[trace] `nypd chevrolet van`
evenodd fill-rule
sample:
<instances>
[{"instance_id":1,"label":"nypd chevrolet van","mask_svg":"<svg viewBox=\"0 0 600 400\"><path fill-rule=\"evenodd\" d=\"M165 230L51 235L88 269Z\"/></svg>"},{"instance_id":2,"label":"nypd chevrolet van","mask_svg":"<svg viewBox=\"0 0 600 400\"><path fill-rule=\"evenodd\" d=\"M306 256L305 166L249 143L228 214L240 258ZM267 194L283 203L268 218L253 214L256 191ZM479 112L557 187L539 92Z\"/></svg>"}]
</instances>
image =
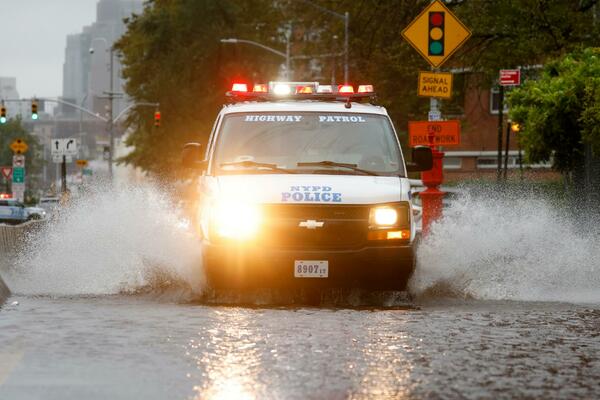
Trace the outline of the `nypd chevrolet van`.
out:
<instances>
[{"instance_id":1,"label":"nypd chevrolet van","mask_svg":"<svg viewBox=\"0 0 600 400\"><path fill-rule=\"evenodd\" d=\"M431 169L431 150L426 147L414 148L411 163L405 161L392 122L384 108L370 103L375 95L370 84L357 87L321 85L317 83L272 82L256 85L249 91L246 84L235 84L228 94L230 101L219 113L205 150L197 143L186 144L183 153L183 165L198 170L199 198L197 224L203 247L203 266L209 284L216 288L259 287L350 287L392 290L404 288L415 266L414 244L416 231L411 211L410 186L406 172Z\"/></svg>"}]
</instances>

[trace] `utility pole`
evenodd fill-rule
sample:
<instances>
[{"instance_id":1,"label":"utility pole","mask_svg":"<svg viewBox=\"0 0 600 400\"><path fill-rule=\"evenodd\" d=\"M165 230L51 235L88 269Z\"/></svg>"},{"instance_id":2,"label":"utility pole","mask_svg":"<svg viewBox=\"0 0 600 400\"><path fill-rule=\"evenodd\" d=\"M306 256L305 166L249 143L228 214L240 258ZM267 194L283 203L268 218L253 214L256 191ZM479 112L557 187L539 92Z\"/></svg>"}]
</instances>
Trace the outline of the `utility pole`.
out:
<instances>
[{"instance_id":1,"label":"utility pole","mask_svg":"<svg viewBox=\"0 0 600 400\"><path fill-rule=\"evenodd\" d=\"M67 173L66 164L66 156L64 155L62 156L61 171L61 192L66 194L67 190L67 182L66 171Z\"/></svg>"},{"instance_id":2,"label":"utility pole","mask_svg":"<svg viewBox=\"0 0 600 400\"><path fill-rule=\"evenodd\" d=\"M110 48L109 77L110 84L109 82L108 102L109 100L108 111L108 120L109 144L109 157L108 164L109 178L111 182L113 178L113 169L114 147L113 115L113 101L114 97L113 82L113 66L114 62L113 58L113 47L111 44Z\"/></svg>"},{"instance_id":3,"label":"utility pole","mask_svg":"<svg viewBox=\"0 0 600 400\"><path fill-rule=\"evenodd\" d=\"M507 181L508 171L509 148L510 139L511 127L511 121L509 120L507 121L506 134L506 144L505 148L504 169L504 180Z\"/></svg>"},{"instance_id":4,"label":"utility pole","mask_svg":"<svg viewBox=\"0 0 600 400\"><path fill-rule=\"evenodd\" d=\"M348 84L349 83L348 78L349 80L349 67L348 63L349 57L349 12L346 11L344 15L345 29L345 41L344 48L345 46L344 53L345 60L344 71L344 84Z\"/></svg>"},{"instance_id":5,"label":"utility pole","mask_svg":"<svg viewBox=\"0 0 600 400\"><path fill-rule=\"evenodd\" d=\"M501 84L499 87L498 110L498 135L497 158L497 181L500 182L502 177L502 160L503 128L503 122L504 100L504 88Z\"/></svg>"}]
</instances>

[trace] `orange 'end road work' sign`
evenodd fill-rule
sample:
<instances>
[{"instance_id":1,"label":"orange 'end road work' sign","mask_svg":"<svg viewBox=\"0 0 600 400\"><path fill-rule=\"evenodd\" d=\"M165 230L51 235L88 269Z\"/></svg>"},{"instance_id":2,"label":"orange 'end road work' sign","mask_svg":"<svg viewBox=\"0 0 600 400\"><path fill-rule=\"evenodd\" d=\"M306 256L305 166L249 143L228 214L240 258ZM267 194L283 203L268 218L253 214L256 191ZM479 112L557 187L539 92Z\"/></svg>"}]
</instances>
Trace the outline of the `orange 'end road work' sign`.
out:
<instances>
[{"instance_id":1,"label":"orange 'end road work' sign","mask_svg":"<svg viewBox=\"0 0 600 400\"><path fill-rule=\"evenodd\" d=\"M452 120L448 121L409 121L408 125L409 137L409 143L411 147L422 145L449 146L455 146L460 145L460 121L456 120ZM430 144L430 132L433 133L433 138L434 142Z\"/></svg>"}]
</instances>

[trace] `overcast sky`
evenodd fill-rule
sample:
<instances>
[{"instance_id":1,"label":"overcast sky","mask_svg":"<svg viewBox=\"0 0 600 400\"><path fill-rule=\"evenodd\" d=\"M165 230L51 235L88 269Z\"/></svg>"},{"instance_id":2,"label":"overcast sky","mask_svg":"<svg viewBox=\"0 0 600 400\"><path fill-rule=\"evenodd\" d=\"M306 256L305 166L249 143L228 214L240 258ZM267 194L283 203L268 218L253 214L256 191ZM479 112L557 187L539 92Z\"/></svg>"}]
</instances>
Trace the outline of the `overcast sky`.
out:
<instances>
[{"instance_id":1,"label":"overcast sky","mask_svg":"<svg viewBox=\"0 0 600 400\"><path fill-rule=\"evenodd\" d=\"M35 95L41 97L62 96L62 70L67 34L81 32L83 27L93 22L96 16L96 4L98 0L0 0L0 77L17 77L17 87L20 97L27 98Z\"/></svg>"}]
</instances>

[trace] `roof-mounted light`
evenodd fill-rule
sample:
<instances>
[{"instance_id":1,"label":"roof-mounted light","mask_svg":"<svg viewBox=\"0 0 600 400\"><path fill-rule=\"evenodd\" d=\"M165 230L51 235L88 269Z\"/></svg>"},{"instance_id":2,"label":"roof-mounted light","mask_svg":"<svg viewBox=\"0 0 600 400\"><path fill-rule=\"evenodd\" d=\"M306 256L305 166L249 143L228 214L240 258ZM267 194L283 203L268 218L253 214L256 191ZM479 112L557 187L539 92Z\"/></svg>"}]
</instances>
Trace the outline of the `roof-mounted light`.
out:
<instances>
[{"instance_id":1,"label":"roof-mounted light","mask_svg":"<svg viewBox=\"0 0 600 400\"><path fill-rule=\"evenodd\" d=\"M353 86L349 85L339 85L338 88L338 93L343 94L352 94L354 93L354 89Z\"/></svg>"},{"instance_id":2,"label":"roof-mounted light","mask_svg":"<svg viewBox=\"0 0 600 400\"><path fill-rule=\"evenodd\" d=\"M372 93L374 92L373 87L372 85L359 85L358 89L358 93Z\"/></svg>"},{"instance_id":3,"label":"roof-mounted light","mask_svg":"<svg viewBox=\"0 0 600 400\"><path fill-rule=\"evenodd\" d=\"M296 94L313 94L314 92L314 88L311 86L297 86L296 89Z\"/></svg>"},{"instance_id":4,"label":"roof-mounted light","mask_svg":"<svg viewBox=\"0 0 600 400\"><path fill-rule=\"evenodd\" d=\"M268 93L268 86L265 84L254 84L253 91L255 93Z\"/></svg>"},{"instance_id":5,"label":"roof-mounted light","mask_svg":"<svg viewBox=\"0 0 600 400\"><path fill-rule=\"evenodd\" d=\"M333 93L333 87L330 85L319 85L317 89L317 93Z\"/></svg>"},{"instance_id":6,"label":"roof-mounted light","mask_svg":"<svg viewBox=\"0 0 600 400\"><path fill-rule=\"evenodd\" d=\"M230 91L237 93L244 93L248 92L247 84L243 83L234 83L232 86L232 90Z\"/></svg>"},{"instance_id":7,"label":"roof-mounted light","mask_svg":"<svg viewBox=\"0 0 600 400\"><path fill-rule=\"evenodd\" d=\"M273 89L273 93L276 95L283 96L289 95L291 93L291 89L289 85L279 83L274 85Z\"/></svg>"}]
</instances>

